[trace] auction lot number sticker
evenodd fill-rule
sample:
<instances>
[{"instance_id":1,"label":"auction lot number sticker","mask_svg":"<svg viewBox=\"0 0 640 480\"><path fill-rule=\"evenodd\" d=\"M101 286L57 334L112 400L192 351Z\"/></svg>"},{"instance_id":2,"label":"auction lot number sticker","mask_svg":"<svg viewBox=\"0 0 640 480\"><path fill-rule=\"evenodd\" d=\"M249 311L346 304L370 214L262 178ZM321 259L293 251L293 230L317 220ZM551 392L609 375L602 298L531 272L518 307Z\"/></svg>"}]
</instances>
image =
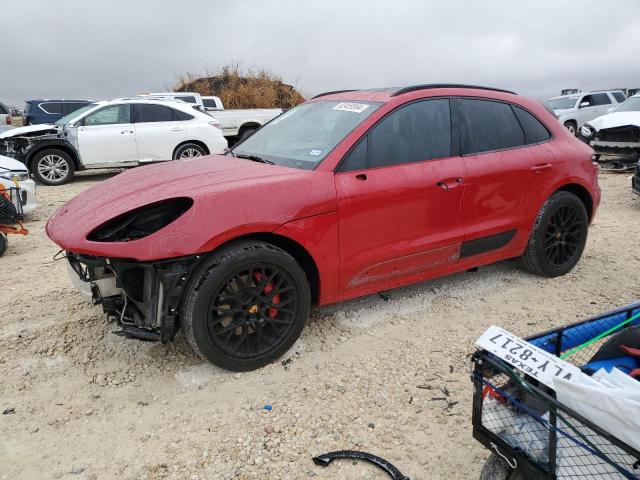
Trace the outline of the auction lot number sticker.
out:
<instances>
[{"instance_id":1,"label":"auction lot number sticker","mask_svg":"<svg viewBox=\"0 0 640 480\"><path fill-rule=\"evenodd\" d=\"M349 111L350 112L361 113L371 105L359 103L346 102L342 102L333 107L333 110Z\"/></svg>"}]
</instances>

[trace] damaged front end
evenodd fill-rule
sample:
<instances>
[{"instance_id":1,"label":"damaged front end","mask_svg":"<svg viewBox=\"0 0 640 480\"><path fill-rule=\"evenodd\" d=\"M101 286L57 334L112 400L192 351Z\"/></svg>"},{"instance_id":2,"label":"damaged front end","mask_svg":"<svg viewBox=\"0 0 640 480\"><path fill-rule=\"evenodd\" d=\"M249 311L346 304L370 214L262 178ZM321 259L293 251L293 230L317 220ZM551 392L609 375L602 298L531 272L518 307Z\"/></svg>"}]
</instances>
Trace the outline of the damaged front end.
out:
<instances>
[{"instance_id":1,"label":"damaged front end","mask_svg":"<svg viewBox=\"0 0 640 480\"><path fill-rule=\"evenodd\" d=\"M182 295L191 271L196 265L200 257L196 255L182 258L152 262L141 262L132 260L98 257L66 252L65 256L69 264L71 278L78 289L95 303L102 305L103 311L112 319L116 320L121 329L118 333L130 337L141 339L166 342L172 340L178 329L178 310Z\"/></svg>"},{"instance_id":2,"label":"damaged front end","mask_svg":"<svg viewBox=\"0 0 640 480\"><path fill-rule=\"evenodd\" d=\"M636 164L640 158L640 126L632 125L625 125L597 130L592 126L587 124L581 128L581 138L594 149L597 161L599 162L603 171L630 171L634 169Z\"/></svg>"},{"instance_id":3,"label":"damaged front end","mask_svg":"<svg viewBox=\"0 0 640 480\"><path fill-rule=\"evenodd\" d=\"M75 150L74 146L68 139L64 130L55 126L50 126L50 128L39 128L38 130L21 133L16 133L10 130L0 137L0 155L10 157L27 164L31 151L37 146L45 144L57 144L64 143Z\"/></svg>"}]
</instances>

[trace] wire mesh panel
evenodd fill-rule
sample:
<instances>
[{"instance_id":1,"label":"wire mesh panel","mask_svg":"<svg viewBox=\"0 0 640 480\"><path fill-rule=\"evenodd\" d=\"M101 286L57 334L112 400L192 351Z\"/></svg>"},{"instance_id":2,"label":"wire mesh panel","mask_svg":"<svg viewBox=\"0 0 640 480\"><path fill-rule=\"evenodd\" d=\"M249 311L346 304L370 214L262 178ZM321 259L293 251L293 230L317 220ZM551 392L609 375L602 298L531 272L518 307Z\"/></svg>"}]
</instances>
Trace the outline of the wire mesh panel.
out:
<instances>
[{"instance_id":1,"label":"wire mesh panel","mask_svg":"<svg viewBox=\"0 0 640 480\"><path fill-rule=\"evenodd\" d=\"M20 194L18 188L3 188L0 184L0 223L8 224L12 224L22 219L22 205L20 201Z\"/></svg>"}]
</instances>

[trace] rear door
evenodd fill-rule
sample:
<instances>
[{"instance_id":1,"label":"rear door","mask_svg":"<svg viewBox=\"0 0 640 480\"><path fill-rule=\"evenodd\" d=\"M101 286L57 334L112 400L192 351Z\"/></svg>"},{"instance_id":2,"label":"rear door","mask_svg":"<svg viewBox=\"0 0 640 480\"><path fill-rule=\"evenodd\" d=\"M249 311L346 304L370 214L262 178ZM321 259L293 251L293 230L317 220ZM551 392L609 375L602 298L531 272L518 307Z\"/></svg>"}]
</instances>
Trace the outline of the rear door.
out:
<instances>
[{"instance_id":1,"label":"rear door","mask_svg":"<svg viewBox=\"0 0 640 480\"><path fill-rule=\"evenodd\" d=\"M520 233L520 240L528 235L533 219L543 201L542 196L553 180L554 157L544 143L552 137L544 125L529 112L520 107L503 102L486 99L462 98L457 100L460 119L460 137L461 149L467 173L465 181L466 188L462 216L465 233L465 242L462 247L461 257L483 254L514 245L512 241L517 242L516 236Z\"/></svg>"},{"instance_id":2,"label":"rear door","mask_svg":"<svg viewBox=\"0 0 640 480\"><path fill-rule=\"evenodd\" d=\"M186 126L173 113L172 109L164 105L147 103L135 103L134 108L135 126L138 156L140 162L144 162L164 160L171 160L176 147L186 139Z\"/></svg>"},{"instance_id":3,"label":"rear door","mask_svg":"<svg viewBox=\"0 0 640 480\"><path fill-rule=\"evenodd\" d=\"M106 106L84 117L77 127L78 145L82 164L89 167L128 165L137 164L137 151L134 127L131 121L131 104L117 104Z\"/></svg>"},{"instance_id":4,"label":"rear door","mask_svg":"<svg viewBox=\"0 0 640 480\"><path fill-rule=\"evenodd\" d=\"M354 146L341 163L335 177L338 202L340 269L341 290L347 290L408 276L457 262L463 235L460 213L463 199L465 170L463 161L452 146L452 118L449 99L435 99L415 102L401 107L384 117Z\"/></svg>"}]
</instances>

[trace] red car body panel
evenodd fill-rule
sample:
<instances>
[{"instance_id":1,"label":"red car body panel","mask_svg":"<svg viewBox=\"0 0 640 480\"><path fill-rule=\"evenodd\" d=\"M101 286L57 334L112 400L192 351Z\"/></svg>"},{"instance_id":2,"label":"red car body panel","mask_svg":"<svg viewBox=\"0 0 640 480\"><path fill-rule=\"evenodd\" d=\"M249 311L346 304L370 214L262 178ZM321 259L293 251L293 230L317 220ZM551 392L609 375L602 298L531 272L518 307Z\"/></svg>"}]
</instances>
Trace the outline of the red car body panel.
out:
<instances>
[{"instance_id":1,"label":"red car body panel","mask_svg":"<svg viewBox=\"0 0 640 480\"><path fill-rule=\"evenodd\" d=\"M63 206L47 223L47 235L64 250L90 255L152 261L212 251L229 240L253 234L270 234L285 237L305 249L314 261L319 275L318 303L324 304L396 287L517 256L523 253L539 208L553 192L568 185L585 190L592 201L592 219L601 198L591 148L571 136L565 128L537 102L513 94L470 88L433 88L392 96L389 90L338 93L313 100L376 101L384 104L341 141L312 172L221 156L171 162L129 170L86 191ZM334 174L342 158L369 129L395 108L415 100L436 97L473 97L506 101L521 106L542 121L553 134L550 141L508 150L397 165ZM195 204L177 220L148 237L124 243L91 242L86 237L94 229L118 215L147 204L174 197L191 197ZM503 247L461 259L462 244L506 231L515 233Z\"/></svg>"}]
</instances>

